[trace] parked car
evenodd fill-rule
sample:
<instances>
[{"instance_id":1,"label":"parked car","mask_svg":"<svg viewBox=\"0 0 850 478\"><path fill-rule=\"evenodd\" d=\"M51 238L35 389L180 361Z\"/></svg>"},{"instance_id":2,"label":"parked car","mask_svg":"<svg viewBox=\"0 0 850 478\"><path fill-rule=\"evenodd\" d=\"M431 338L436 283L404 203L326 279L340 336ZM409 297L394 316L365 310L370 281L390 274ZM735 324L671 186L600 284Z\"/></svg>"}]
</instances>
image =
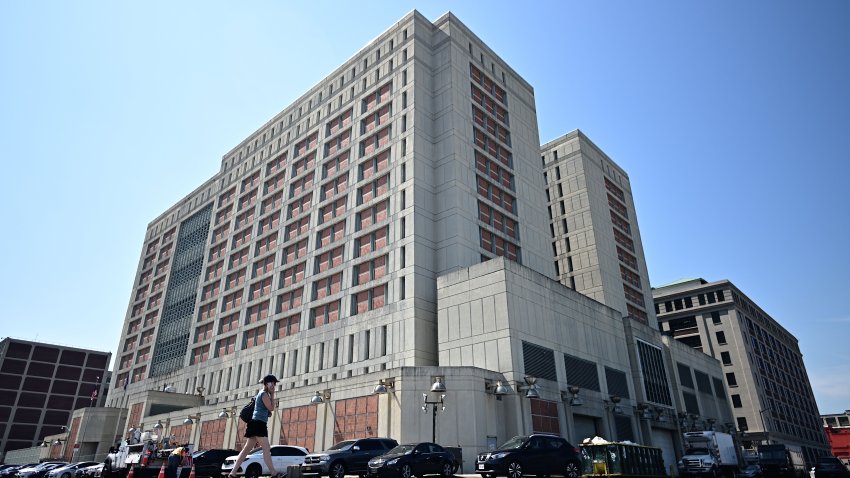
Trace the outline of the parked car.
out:
<instances>
[{"instance_id":1,"label":"parked car","mask_svg":"<svg viewBox=\"0 0 850 478\"><path fill-rule=\"evenodd\" d=\"M17 471L18 470L25 467L35 466L37 464L30 464L26 465L10 465L6 468L0 470L0 477L9 477L14 476Z\"/></svg>"},{"instance_id":2,"label":"parked car","mask_svg":"<svg viewBox=\"0 0 850 478\"><path fill-rule=\"evenodd\" d=\"M302 475L321 476L326 475L332 478L343 478L346 474L357 475L366 475L368 468L368 462L373 458L385 453L399 445L396 440L388 438L363 438L358 439L342 441L325 451L308 455L305 459L301 469Z\"/></svg>"},{"instance_id":3,"label":"parked car","mask_svg":"<svg viewBox=\"0 0 850 478\"><path fill-rule=\"evenodd\" d=\"M740 478L762 478L763 477L761 466L757 464L752 464L746 466L742 468L737 475Z\"/></svg>"},{"instance_id":4,"label":"parked car","mask_svg":"<svg viewBox=\"0 0 850 478\"><path fill-rule=\"evenodd\" d=\"M818 457L815 466L815 478L843 478L850 477L850 472L838 458L834 457Z\"/></svg>"},{"instance_id":5,"label":"parked car","mask_svg":"<svg viewBox=\"0 0 850 478\"><path fill-rule=\"evenodd\" d=\"M17 478L43 478L46 474L46 473L55 468L66 465L68 464L64 462L44 462L35 466L18 470L16 473Z\"/></svg>"},{"instance_id":6,"label":"parked car","mask_svg":"<svg viewBox=\"0 0 850 478\"><path fill-rule=\"evenodd\" d=\"M89 461L84 461L57 467L51 470L47 474L47 478L75 478L76 470L90 466L97 465L99 462Z\"/></svg>"},{"instance_id":7,"label":"parked car","mask_svg":"<svg viewBox=\"0 0 850 478\"><path fill-rule=\"evenodd\" d=\"M558 436L542 434L533 434L528 436L515 436L502 445L496 450L479 454L476 463L476 472L485 478L491 478L495 476L507 476L511 478L521 478L524 474L541 475L560 475L570 478L579 478L581 474L581 465L580 450Z\"/></svg>"},{"instance_id":8,"label":"parked car","mask_svg":"<svg viewBox=\"0 0 850 478\"><path fill-rule=\"evenodd\" d=\"M38 465L38 463L30 463L32 464L20 465L14 465L4 470L0 471L0 477L12 477L16 476L17 471L21 470L25 468L29 468Z\"/></svg>"},{"instance_id":9,"label":"parked car","mask_svg":"<svg viewBox=\"0 0 850 478\"><path fill-rule=\"evenodd\" d=\"M192 455L193 463L195 467L196 476L213 476L218 477L221 473L222 466L228 456L238 455L238 451L231 449L210 449L212 450L197 451Z\"/></svg>"},{"instance_id":10,"label":"parked car","mask_svg":"<svg viewBox=\"0 0 850 478\"><path fill-rule=\"evenodd\" d=\"M422 443L404 444L395 447L386 453L370 460L368 464L367 475L371 477L393 477L410 478L433 474L439 474L445 477L452 477L457 464L454 456L439 445L433 443L426 442Z\"/></svg>"},{"instance_id":11,"label":"parked car","mask_svg":"<svg viewBox=\"0 0 850 478\"><path fill-rule=\"evenodd\" d=\"M94 478L102 476L102 471L104 467L104 463L100 463L94 465L77 469L75 473L75 478Z\"/></svg>"},{"instance_id":12,"label":"parked car","mask_svg":"<svg viewBox=\"0 0 850 478\"><path fill-rule=\"evenodd\" d=\"M238 470L232 471L239 454L227 457L221 467L221 474L243 475L247 478L256 478L262 475L270 475L270 471L264 462L262 448L256 448L247 456ZM295 465L301 465L309 452L305 447L286 445L278 445L270 447L271 458L276 471L285 473L288 466Z\"/></svg>"}]
</instances>

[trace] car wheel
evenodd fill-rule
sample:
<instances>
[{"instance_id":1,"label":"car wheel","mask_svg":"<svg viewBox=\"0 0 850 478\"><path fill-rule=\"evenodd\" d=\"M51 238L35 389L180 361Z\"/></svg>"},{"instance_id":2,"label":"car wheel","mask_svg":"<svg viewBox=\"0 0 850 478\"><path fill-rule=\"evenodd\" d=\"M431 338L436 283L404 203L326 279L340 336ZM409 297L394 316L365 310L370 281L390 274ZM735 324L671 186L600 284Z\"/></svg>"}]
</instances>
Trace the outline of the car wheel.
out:
<instances>
[{"instance_id":1,"label":"car wheel","mask_svg":"<svg viewBox=\"0 0 850 478\"><path fill-rule=\"evenodd\" d=\"M329 478L344 478L346 471L344 464L340 462L332 464L330 468Z\"/></svg>"},{"instance_id":2,"label":"car wheel","mask_svg":"<svg viewBox=\"0 0 850 478\"><path fill-rule=\"evenodd\" d=\"M565 478L579 478L581 474L578 464L575 462L568 462L565 469Z\"/></svg>"},{"instance_id":3,"label":"car wheel","mask_svg":"<svg viewBox=\"0 0 850 478\"><path fill-rule=\"evenodd\" d=\"M519 462L513 461L508 464L507 472L508 478L522 478L523 475L522 466Z\"/></svg>"},{"instance_id":4,"label":"car wheel","mask_svg":"<svg viewBox=\"0 0 850 478\"><path fill-rule=\"evenodd\" d=\"M245 478L258 478L262 473L262 467L258 464L254 463L247 467L245 474Z\"/></svg>"},{"instance_id":5,"label":"car wheel","mask_svg":"<svg viewBox=\"0 0 850 478\"><path fill-rule=\"evenodd\" d=\"M412 467L408 464L404 464L401 469L401 477L404 478L413 478Z\"/></svg>"},{"instance_id":6,"label":"car wheel","mask_svg":"<svg viewBox=\"0 0 850 478\"><path fill-rule=\"evenodd\" d=\"M444 462L441 469L441 473L443 477L450 477L454 475L454 467L452 463L448 462Z\"/></svg>"}]
</instances>

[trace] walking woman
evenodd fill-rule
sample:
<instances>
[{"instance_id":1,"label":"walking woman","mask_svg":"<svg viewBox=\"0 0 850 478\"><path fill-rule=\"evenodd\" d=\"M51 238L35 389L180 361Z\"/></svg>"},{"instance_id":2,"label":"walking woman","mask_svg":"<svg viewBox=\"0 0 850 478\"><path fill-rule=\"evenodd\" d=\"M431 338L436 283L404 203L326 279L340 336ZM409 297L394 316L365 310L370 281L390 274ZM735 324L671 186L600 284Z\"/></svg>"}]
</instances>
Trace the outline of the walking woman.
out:
<instances>
[{"instance_id":1,"label":"walking woman","mask_svg":"<svg viewBox=\"0 0 850 478\"><path fill-rule=\"evenodd\" d=\"M263 459L269 471L273 478L281 478L285 475L276 471L271 458L268 436L267 422L270 414L275 408L274 396L275 388L278 381L274 375L267 375L260 382L263 386L262 390L256 395L255 406L251 421L247 425L245 434L246 442L227 478L236 478L236 474L248 453L258 445L263 448Z\"/></svg>"}]
</instances>

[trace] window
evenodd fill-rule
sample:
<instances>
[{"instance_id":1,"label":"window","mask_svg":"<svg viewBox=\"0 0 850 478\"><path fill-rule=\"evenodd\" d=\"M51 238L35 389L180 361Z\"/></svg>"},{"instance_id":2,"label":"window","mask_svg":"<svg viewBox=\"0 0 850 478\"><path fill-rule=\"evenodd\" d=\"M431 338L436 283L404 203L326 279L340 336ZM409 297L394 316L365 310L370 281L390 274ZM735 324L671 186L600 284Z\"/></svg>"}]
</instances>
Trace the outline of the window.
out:
<instances>
[{"instance_id":1,"label":"window","mask_svg":"<svg viewBox=\"0 0 850 478\"><path fill-rule=\"evenodd\" d=\"M716 331L716 336L718 344L723 345L727 343L726 341L725 334L723 331L718 331L717 333Z\"/></svg>"},{"instance_id":2,"label":"window","mask_svg":"<svg viewBox=\"0 0 850 478\"><path fill-rule=\"evenodd\" d=\"M721 353L721 361L723 365L732 365L730 353L728 351L724 351L722 352Z\"/></svg>"},{"instance_id":3,"label":"window","mask_svg":"<svg viewBox=\"0 0 850 478\"><path fill-rule=\"evenodd\" d=\"M742 408L742 404L741 400L740 395L734 394L732 395L731 395L733 407L736 408Z\"/></svg>"},{"instance_id":4,"label":"window","mask_svg":"<svg viewBox=\"0 0 850 478\"><path fill-rule=\"evenodd\" d=\"M721 322L720 313L717 311L713 311L715 312L711 312L711 317L714 324L721 324Z\"/></svg>"},{"instance_id":5,"label":"window","mask_svg":"<svg viewBox=\"0 0 850 478\"><path fill-rule=\"evenodd\" d=\"M736 379L735 374L730 372L725 374L726 375L727 385L730 387L737 387L737 383Z\"/></svg>"},{"instance_id":6,"label":"window","mask_svg":"<svg viewBox=\"0 0 850 478\"><path fill-rule=\"evenodd\" d=\"M745 431L749 429L748 428L747 421L745 417L737 417L736 420L738 425L738 429L741 431Z\"/></svg>"}]
</instances>

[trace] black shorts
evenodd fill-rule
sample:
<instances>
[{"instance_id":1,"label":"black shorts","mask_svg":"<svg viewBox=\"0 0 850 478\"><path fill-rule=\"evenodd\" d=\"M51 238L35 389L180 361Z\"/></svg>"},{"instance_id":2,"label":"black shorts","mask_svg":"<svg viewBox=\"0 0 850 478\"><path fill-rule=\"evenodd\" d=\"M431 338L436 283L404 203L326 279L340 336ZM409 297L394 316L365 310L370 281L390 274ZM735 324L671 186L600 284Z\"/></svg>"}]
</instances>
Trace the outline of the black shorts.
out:
<instances>
[{"instance_id":1,"label":"black shorts","mask_svg":"<svg viewBox=\"0 0 850 478\"><path fill-rule=\"evenodd\" d=\"M245 438L268 437L267 423L263 421L257 420L252 420L248 422L244 436Z\"/></svg>"}]
</instances>

